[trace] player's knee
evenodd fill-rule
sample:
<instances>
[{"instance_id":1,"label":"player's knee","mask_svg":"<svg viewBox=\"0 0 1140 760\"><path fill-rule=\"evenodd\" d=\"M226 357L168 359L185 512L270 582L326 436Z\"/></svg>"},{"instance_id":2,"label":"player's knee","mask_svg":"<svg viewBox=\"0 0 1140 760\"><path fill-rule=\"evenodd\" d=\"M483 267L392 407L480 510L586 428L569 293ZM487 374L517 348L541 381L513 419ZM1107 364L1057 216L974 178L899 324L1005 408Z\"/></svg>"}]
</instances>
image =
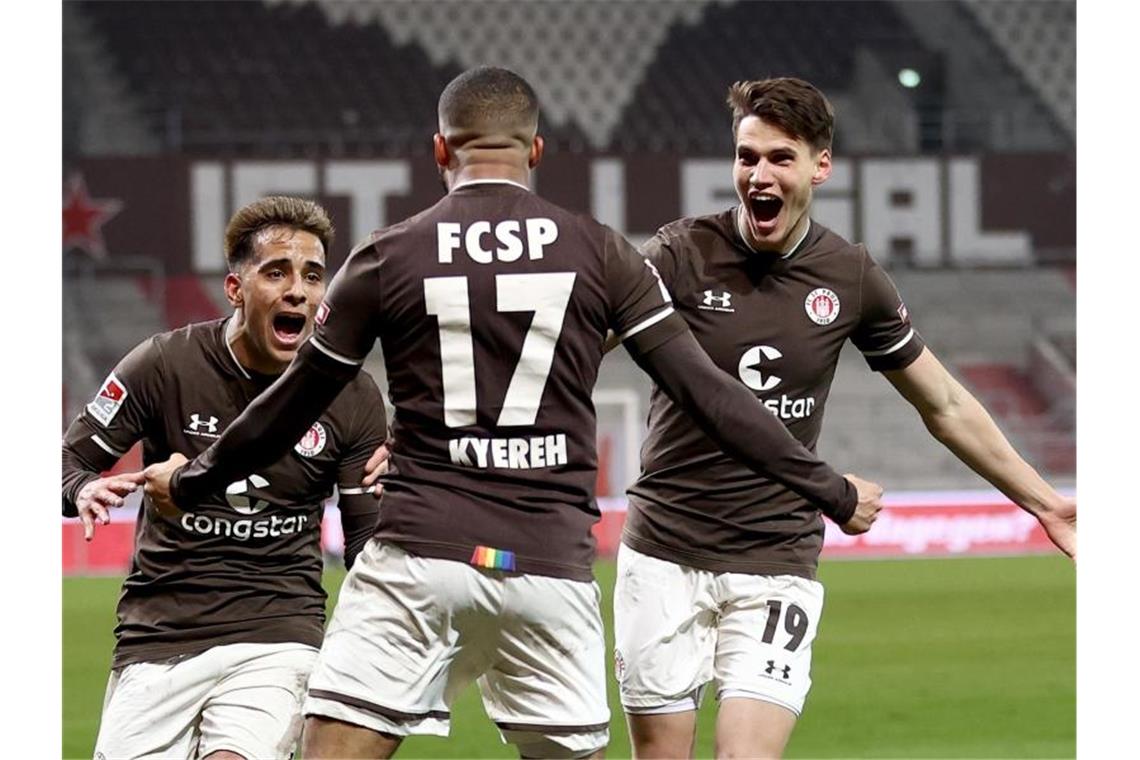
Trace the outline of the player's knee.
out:
<instances>
[{"instance_id":1,"label":"player's knee","mask_svg":"<svg viewBox=\"0 0 1140 760\"><path fill-rule=\"evenodd\" d=\"M749 732L751 736L743 736L739 735L723 737L718 733L716 740L715 755L716 760L736 760L746 758L753 760L769 760L782 758L786 742L786 737L766 735Z\"/></svg>"},{"instance_id":2,"label":"player's knee","mask_svg":"<svg viewBox=\"0 0 1140 760\"><path fill-rule=\"evenodd\" d=\"M365 757L387 758L392 756L403 738L337 720L316 715L308 715L305 720L302 743L302 756L308 760L318 760L347 757Z\"/></svg>"}]
</instances>

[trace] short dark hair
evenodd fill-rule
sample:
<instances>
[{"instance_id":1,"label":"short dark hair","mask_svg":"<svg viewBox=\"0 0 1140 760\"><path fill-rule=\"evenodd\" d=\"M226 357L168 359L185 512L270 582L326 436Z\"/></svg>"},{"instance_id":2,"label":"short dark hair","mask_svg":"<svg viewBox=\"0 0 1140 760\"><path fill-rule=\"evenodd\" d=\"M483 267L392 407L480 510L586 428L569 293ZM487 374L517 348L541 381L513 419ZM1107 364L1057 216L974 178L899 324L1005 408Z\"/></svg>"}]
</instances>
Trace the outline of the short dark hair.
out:
<instances>
[{"instance_id":1,"label":"short dark hair","mask_svg":"<svg viewBox=\"0 0 1140 760\"><path fill-rule=\"evenodd\" d=\"M438 115L441 125L453 129L462 137L470 138L487 135L508 135L529 144L537 128L539 113L538 99L532 87L524 78L505 68L482 66L467 70L452 80L441 93L438 105Z\"/></svg>"},{"instance_id":2,"label":"short dark hair","mask_svg":"<svg viewBox=\"0 0 1140 760\"><path fill-rule=\"evenodd\" d=\"M833 107L821 91L807 81L792 77L782 77L736 82L729 89L727 102L733 113L733 137L736 138L741 121L752 114L779 128L793 137L807 142L816 152L832 146L835 119Z\"/></svg>"},{"instance_id":3,"label":"short dark hair","mask_svg":"<svg viewBox=\"0 0 1140 760\"><path fill-rule=\"evenodd\" d=\"M225 232L225 256L229 271L235 272L253 256L253 240L259 232L269 227L280 226L311 233L319 239L327 256L335 233L333 225L325 209L314 201L288 196L269 196L246 205L235 212L228 222Z\"/></svg>"}]
</instances>

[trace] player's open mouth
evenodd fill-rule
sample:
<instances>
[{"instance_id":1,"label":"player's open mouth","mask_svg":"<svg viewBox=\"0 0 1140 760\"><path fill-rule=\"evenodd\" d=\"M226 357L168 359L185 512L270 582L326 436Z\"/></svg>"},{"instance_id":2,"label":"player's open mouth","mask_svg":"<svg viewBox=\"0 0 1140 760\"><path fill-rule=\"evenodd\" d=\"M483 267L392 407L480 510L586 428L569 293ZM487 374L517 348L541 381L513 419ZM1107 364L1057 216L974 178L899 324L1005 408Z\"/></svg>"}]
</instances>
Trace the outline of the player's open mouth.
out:
<instances>
[{"instance_id":1,"label":"player's open mouth","mask_svg":"<svg viewBox=\"0 0 1140 760\"><path fill-rule=\"evenodd\" d=\"M273 319L272 325L274 334L278 341L287 346L293 346L300 342L303 335L307 320L304 315L293 313L279 313Z\"/></svg>"},{"instance_id":2,"label":"player's open mouth","mask_svg":"<svg viewBox=\"0 0 1140 760\"><path fill-rule=\"evenodd\" d=\"M783 205L782 199L770 194L762 193L755 195L749 196L749 210L754 225L759 231L768 232L774 230L778 217Z\"/></svg>"}]
</instances>

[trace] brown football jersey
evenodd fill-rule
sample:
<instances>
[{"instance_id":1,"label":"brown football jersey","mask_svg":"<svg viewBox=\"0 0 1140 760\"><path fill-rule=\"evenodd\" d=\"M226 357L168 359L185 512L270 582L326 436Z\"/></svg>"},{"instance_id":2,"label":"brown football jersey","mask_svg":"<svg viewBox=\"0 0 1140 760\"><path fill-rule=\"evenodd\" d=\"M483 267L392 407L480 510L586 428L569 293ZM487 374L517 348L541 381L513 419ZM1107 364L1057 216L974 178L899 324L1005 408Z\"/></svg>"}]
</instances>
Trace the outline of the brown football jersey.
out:
<instances>
[{"instance_id":1,"label":"brown football jersey","mask_svg":"<svg viewBox=\"0 0 1140 760\"><path fill-rule=\"evenodd\" d=\"M748 387L800 442L814 452L832 379L843 343L850 338L874 371L901 369L918 357L924 346L891 280L861 245L852 245L814 221L792 253L783 257L750 251L737 228L735 208L718 214L679 220L662 228L642 249L672 294L675 306L715 364ZM652 390L648 436L642 451L642 474L629 491L630 506L622 540L636 551L711 571L815 576L824 529L819 510L784 486L759 475L725 455L656 385Z\"/></svg>"},{"instance_id":2,"label":"brown football jersey","mask_svg":"<svg viewBox=\"0 0 1140 760\"><path fill-rule=\"evenodd\" d=\"M686 329L652 267L620 236L590 218L564 210L515 183L499 180L463 183L427 211L377 233L356 248L335 279L318 314L313 346L341 361L359 364L379 336L388 374L390 401L394 405L392 469L387 477L377 536L419 555L468 562L483 567L584 580L592 578L594 543L590 527L600 517L593 497L596 474L595 410L591 398L607 332L611 327L632 351L648 352Z\"/></svg>"},{"instance_id":3,"label":"brown football jersey","mask_svg":"<svg viewBox=\"0 0 1140 760\"><path fill-rule=\"evenodd\" d=\"M194 654L216 645L240 642L298 642L319 646L322 640L326 596L321 585L320 526L324 501L340 488L342 513L369 511L368 530L374 525L375 499L361 488L365 462L385 437L381 394L370 376L362 372L337 398L288 455L172 518L157 515L145 502L138 515L132 564L119 601L114 666ZM117 365L94 399L69 427L64 440L64 509L74 514L74 500L81 483L114 464L137 440L143 440L143 464L163 462L175 451L191 458L206 449L255 397L277 378L253 374L238 363L225 339L225 318L157 335L141 343Z\"/></svg>"}]
</instances>

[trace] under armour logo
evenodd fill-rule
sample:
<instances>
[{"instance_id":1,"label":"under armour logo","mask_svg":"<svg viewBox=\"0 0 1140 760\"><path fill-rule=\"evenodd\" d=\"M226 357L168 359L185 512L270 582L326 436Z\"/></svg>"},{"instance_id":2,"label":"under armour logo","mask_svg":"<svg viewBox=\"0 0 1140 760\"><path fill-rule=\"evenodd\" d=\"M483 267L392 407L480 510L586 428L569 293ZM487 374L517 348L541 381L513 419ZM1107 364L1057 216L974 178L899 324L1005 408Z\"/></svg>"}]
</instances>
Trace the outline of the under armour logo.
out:
<instances>
[{"instance_id":1,"label":"under armour logo","mask_svg":"<svg viewBox=\"0 0 1140 760\"><path fill-rule=\"evenodd\" d=\"M732 294L726 291L721 292L718 296L712 289L703 291L704 298L702 302L703 306L713 307L715 306L724 309L732 309L731 300Z\"/></svg>"},{"instance_id":2,"label":"under armour logo","mask_svg":"<svg viewBox=\"0 0 1140 760\"><path fill-rule=\"evenodd\" d=\"M786 665L781 667L776 665L773 660L767 660L767 667L765 670L765 674L772 675L777 670L782 670L782 679L787 680L790 674L790 666Z\"/></svg>"},{"instance_id":3,"label":"under armour logo","mask_svg":"<svg viewBox=\"0 0 1140 760\"><path fill-rule=\"evenodd\" d=\"M197 433L201 426L205 426L208 433L217 433L217 428L218 418L214 416L205 421L201 420L199 414L195 413L191 415L191 421L188 427Z\"/></svg>"}]
</instances>

